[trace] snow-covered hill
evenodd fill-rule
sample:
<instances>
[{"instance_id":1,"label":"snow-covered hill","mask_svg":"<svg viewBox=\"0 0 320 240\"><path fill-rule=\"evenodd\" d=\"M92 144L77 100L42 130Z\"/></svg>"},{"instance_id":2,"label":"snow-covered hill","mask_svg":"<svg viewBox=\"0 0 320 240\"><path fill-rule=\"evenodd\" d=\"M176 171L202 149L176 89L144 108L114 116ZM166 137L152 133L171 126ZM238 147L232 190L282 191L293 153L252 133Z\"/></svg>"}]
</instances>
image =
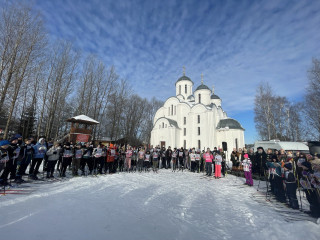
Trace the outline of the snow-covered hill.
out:
<instances>
[{"instance_id":1,"label":"snow-covered hill","mask_svg":"<svg viewBox=\"0 0 320 240\"><path fill-rule=\"evenodd\" d=\"M186 172L173 173L169 170L161 170L158 174L152 173L124 173L94 177L83 177L73 178L68 181L50 183L24 184L29 191L24 194L10 194L0 197L0 239L12 240L23 239L29 240L74 239L81 240L96 239L103 240L108 239L112 240L119 239L127 240L188 239L284 239L320 239L320 224L315 224L316 220L298 211L265 201L265 194L253 187L242 186L244 180L230 175L226 178L209 180L201 174Z\"/></svg>"}]
</instances>

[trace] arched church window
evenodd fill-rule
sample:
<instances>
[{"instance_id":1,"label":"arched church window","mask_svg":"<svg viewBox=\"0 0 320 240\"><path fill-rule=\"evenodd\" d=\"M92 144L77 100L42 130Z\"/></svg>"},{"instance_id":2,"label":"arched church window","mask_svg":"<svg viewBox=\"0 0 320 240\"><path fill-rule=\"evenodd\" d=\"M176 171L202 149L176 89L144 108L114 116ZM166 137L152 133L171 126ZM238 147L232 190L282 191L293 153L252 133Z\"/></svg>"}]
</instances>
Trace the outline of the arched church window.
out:
<instances>
[{"instance_id":1,"label":"arched church window","mask_svg":"<svg viewBox=\"0 0 320 240\"><path fill-rule=\"evenodd\" d=\"M164 128L164 123L162 123L162 128Z\"/></svg>"},{"instance_id":2,"label":"arched church window","mask_svg":"<svg viewBox=\"0 0 320 240\"><path fill-rule=\"evenodd\" d=\"M186 117L184 117L184 125L186 125Z\"/></svg>"},{"instance_id":3,"label":"arched church window","mask_svg":"<svg viewBox=\"0 0 320 240\"><path fill-rule=\"evenodd\" d=\"M199 103L201 103L201 94L197 95L199 96Z\"/></svg>"},{"instance_id":4,"label":"arched church window","mask_svg":"<svg viewBox=\"0 0 320 240\"><path fill-rule=\"evenodd\" d=\"M201 149L201 142L202 141L198 140L198 149Z\"/></svg>"},{"instance_id":5,"label":"arched church window","mask_svg":"<svg viewBox=\"0 0 320 240\"><path fill-rule=\"evenodd\" d=\"M198 123L200 123L200 115L198 115Z\"/></svg>"},{"instance_id":6,"label":"arched church window","mask_svg":"<svg viewBox=\"0 0 320 240\"><path fill-rule=\"evenodd\" d=\"M187 94L187 85L185 85L185 94Z\"/></svg>"},{"instance_id":7,"label":"arched church window","mask_svg":"<svg viewBox=\"0 0 320 240\"><path fill-rule=\"evenodd\" d=\"M173 105L171 105L171 115L173 115Z\"/></svg>"},{"instance_id":8,"label":"arched church window","mask_svg":"<svg viewBox=\"0 0 320 240\"><path fill-rule=\"evenodd\" d=\"M181 85L179 85L179 94L181 94Z\"/></svg>"}]
</instances>

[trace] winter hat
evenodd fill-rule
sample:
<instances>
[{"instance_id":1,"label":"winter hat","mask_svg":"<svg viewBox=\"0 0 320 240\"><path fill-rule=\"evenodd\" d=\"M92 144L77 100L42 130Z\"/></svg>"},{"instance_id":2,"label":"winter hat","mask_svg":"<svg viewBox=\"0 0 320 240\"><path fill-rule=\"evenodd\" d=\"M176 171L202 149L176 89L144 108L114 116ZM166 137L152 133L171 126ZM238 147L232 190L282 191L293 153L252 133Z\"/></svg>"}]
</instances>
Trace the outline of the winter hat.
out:
<instances>
[{"instance_id":1,"label":"winter hat","mask_svg":"<svg viewBox=\"0 0 320 240\"><path fill-rule=\"evenodd\" d=\"M67 143L64 145L69 146L71 145L70 142L65 142Z\"/></svg>"},{"instance_id":2,"label":"winter hat","mask_svg":"<svg viewBox=\"0 0 320 240\"><path fill-rule=\"evenodd\" d=\"M247 159L249 158L248 154L244 154L244 158Z\"/></svg>"},{"instance_id":3,"label":"winter hat","mask_svg":"<svg viewBox=\"0 0 320 240\"><path fill-rule=\"evenodd\" d=\"M14 136L10 138L9 141L11 142L15 140L18 140L18 138Z\"/></svg>"},{"instance_id":4,"label":"winter hat","mask_svg":"<svg viewBox=\"0 0 320 240\"><path fill-rule=\"evenodd\" d=\"M291 170L292 170L292 164L290 163L286 163L284 166L286 169Z\"/></svg>"},{"instance_id":5,"label":"winter hat","mask_svg":"<svg viewBox=\"0 0 320 240\"><path fill-rule=\"evenodd\" d=\"M0 147L7 145L10 145L10 142L7 140L3 140L1 141L0 142Z\"/></svg>"},{"instance_id":6,"label":"winter hat","mask_svg":"<svg viewBox=\"0 0 320 240\"><path fill-rule=\"evenodd\" d=\"M273 155L271 159L273 160L274 159L278 160L277 156L275 155Z\"/></svg>"},{"instance_id":7,"label":"winter hat","mask_svg":"<svg viewBox=\"0 0 320 240\"><path fill-rule=\"evenodd\" d=\"M16 134L13 136L17 138L18 139L23 137L19 134Z\"/></svg>"}]
</instances>

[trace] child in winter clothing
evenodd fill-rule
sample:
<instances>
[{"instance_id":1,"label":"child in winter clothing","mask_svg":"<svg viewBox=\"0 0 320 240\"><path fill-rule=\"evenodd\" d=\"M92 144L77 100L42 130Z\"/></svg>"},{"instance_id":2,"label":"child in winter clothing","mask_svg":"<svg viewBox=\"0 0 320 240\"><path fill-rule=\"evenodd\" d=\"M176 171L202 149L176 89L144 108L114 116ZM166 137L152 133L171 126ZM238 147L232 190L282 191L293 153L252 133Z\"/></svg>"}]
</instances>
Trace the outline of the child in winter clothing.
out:
<instances>
[{"instance_id":1,"label":"child in winter clothing","mask_svg":"<svg viewBox=\"0 0 320 240\"><path fill-rule=\"evenodd\" d=\"M195 148L194 150L193 148L192 153L190 153L191 167L191 172L195 172L195 163L196 159Z\"/></svg>"},{"instance_id":2,"label":"child in winter clothing","mask_svg":"<svg viewBox=\"0 0 320 240\"><path fill-rule=\"evenodd\" d=\"M174 150L172 154L172 167L173 165L172 169L174 169L171 171L175 172L177 167L177 160L178 152L176 148L174 148Z\"/></svg>"},{"instance_id":3,"label":"child in winter clothing","mask_svg":"<svg viewBox=\"0 0 320 240\"><path fill-rule=\"evenodd\" d=\"M132 159L133 151L130 146L129 146L126 152L125 165L126 171L130 171L131 169L131 163Z\"/></svg>"},{"instance_id":4,"label":"child in winter clothing","mask_svg":"<svg viewBox=\"0 0 320 240\"><path fill-rule=\"evenodd\" d=\"M153 158L153 163L152 161L153 165L153 171L155 172L159 171L157 170L158 166L159 152L157 148L154 148L154 150L152 154Z\"/></svg>"},{"instance_id":5,"label":"child in winter clothing","mask_svg":"<svg viewBox=\"0 0 320 240\"><path fill-rule=\"evenodd\" d=\"M151 155L150 151L148 149L145 154L144 164L144 168L145 172L149 171L149 166Z\"/></svg>"},{"instance_id":6,"label":"child in winter clothing","mask_svg":"<svg viewBox=\"0 0 320 240\"><path fill-rule=\"evenodd\" d=\"M61 166L60 175L62 177L66 177L66 173L67 167L71 164L73 155L73 153L70 142L67 142L63 148L62 151L62 162Z\"/></svg>"},{"instance_id":7,"label":"child in winter clothing","mask_svg":"<svg viewBox=\"0 0 320 240\"><path fill-rule=\"evenodd\" d=\"M78 176L78 170L80 167L81 162L83 155L83 149L81 143L78 143L76 146L75 150L74 148L74 158L72 160L72 164L73 176Z\"/></svg>"},{"instance_id":8,"label":"child in winter clothing","mask_svg":"<svg viewBox=\"0 0 320 240\"><path fill-rule=\"evenodd\" d=\"M211 176L212 172L212 164L213 156L210 151L210 148L207 148L207 151L203 156L204 159L206 164L206 174L207 176Z\"/></svg>"},{"instance_id":9,"label":"child in winter clothing","mask_svg":"<svg viewBox=\"0 0 320 240\"><path fill-rule=\"evenodd\" d=\"M195 159L196 167L196 172L198 172L199 174L200 170L200 162L201 158L200 151L199 149L196 153L196 161Z\"/></svg>"},{"instance_id":10,"label":"child in winter clothing","mask_svg":"<svg viewBox=\"0 0 320 240\"><path fill-rule=\"evenodd\" d=\"M292 164L290 163L286 163L284 166L285 174L285 178L286 190L287 196L289 200L289 204L291 208L295 209L299 209L298 200L297 201L296 190L297 188L296 179L293 173L292 168Z\"/></svg>"},{"instance_id":11,"label":"child in winter clothing","mask_svg":"<svg viewBox=\"0 0 320 240\"><path fill-rule=\"evenodd\" d=\"M47 169L46 167L47 173L47 178L53 178L54 169L56 164L59 159L61 150L62 150L59 145L59 143L55 143L54 146L49 149L46 153L47 157L48 155Z\"/></svg>"},{"instance_id":12,"label":"child in winter clothing","mask_svg":"<svg viewBox=\"0 0 320 240\"><path fill-rule=\"evenodd\" d=\"M250 159L249 158L248 154L244 154L244 160L242 162L244 173L246 180L246 184L250 186L253 186L252 174L251 170L252 172L252 164Z\"/></svg>"},{"instance_id":13,"label":"child in winter clothing","mask_svg":"<svg viewBox=\"0 0 320 240\"><path fill-rule=\"evenodd\" d=\"M218 152L217 155L215 157L215 178L219 178L217 179L221 178L221 168L222 158L220 154Z\"/></svg>"}]
</instances>

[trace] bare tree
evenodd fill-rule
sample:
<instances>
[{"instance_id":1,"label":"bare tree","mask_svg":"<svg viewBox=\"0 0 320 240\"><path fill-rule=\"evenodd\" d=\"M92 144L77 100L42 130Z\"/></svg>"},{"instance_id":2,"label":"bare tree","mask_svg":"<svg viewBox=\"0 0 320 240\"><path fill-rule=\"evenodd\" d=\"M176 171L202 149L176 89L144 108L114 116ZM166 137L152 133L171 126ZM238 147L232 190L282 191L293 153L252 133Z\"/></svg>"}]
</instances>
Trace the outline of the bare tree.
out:
<instances>
[{"instance_id":1,"label":"bare tree","mask_svg":"<svg viewBox=\"0 0 320 240\"><path fill-rule=\"evenodd\" d=\"M261 84L258 88L258 92L255 98L255 108L254 108L256 128L262 140L267 140L276 139L288 141L293 141L302 140L302 122L301 118L300 113L296 111L295 107L301 107L301 103L291 104L286 97L276 96L273 92L272 88L267 84Z\"/></svg>"},{"instance_id":2,"label":"bare tree","mask_svg":"<svg viewBox=\"0 0 320 240\"><path fill-rule=\"evenodd\" d=\"M316 58L312 60L312 66L309 70L308 74L309 82L308 86L306 90L305 103L304 111L306 116L306 122L308 123L309 131L308 131L310 136L316 140L320 140L320 84L320 60Z\"/></svg>"},{"instance_id":3,"label":"bare tree","mask_svg":"<svg viewBox=\"0 0 320 240\"><path fill-rule=\"evenodd\" d=\"M43 50L46 45L45 33L44 31L42 22L38 15L31 14L31 9L25 6L10 5L10 8L3 10L1 17L3 21L2 27L5 31L1 37L2 41L1 46L5 46L1 50L2 54L1 59L1 68L0 72L1 78L0 107L2 107L6 99L8 102L8 117L4 133L4 137L7 138L10 123L13 115L22 83L27 80L35 69L41 58ZM7 93L10 91L10 87L12 89L10 100Z\"/></svg>"}]
</instances>

